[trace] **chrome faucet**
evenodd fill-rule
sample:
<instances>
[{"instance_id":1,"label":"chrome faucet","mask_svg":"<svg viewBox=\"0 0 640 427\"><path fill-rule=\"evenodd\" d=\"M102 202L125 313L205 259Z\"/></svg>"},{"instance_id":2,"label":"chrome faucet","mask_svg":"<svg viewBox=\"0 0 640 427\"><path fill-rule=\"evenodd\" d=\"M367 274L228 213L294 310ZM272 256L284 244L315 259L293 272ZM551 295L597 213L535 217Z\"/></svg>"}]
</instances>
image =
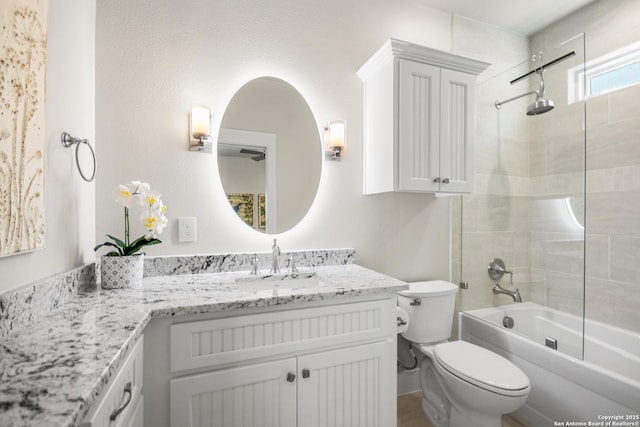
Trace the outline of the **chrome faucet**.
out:
<instances>
[{"instance_id":1,"label":"chrome faucet","mask_svg":"<svg viewBox=\"0 0 640 427\"><path fill-rule=\"evenodd\" d=\"M488 267L488 272L490 279L496 282L493 287L492 290L494 294L503 294L508 295L512 297L515 303L522 302L521 296L518 289L511 291L503 288L499 285L499 281L503 278L504 274L509 274L509 284L513 286L513 272L507 269L503 260L499 258L494 258L490 263Z\"/></svg>"},{"instance_id":2,"label":"chrome faucet","mask_svg":"<svg viewBox=\"0 0 640 427\"><path fill-rule=\"evenodd\" d=\"M271 268L270 273L280 273L280 271L278 263L278 258L280 255L280 249L278 245L277 244L277 239L273 239L272 254L272 264Z\"/></svg>"},{"instance_id":3,"label":"chrome faucet","mask_svg":"<svg viewBox=\"0 0 640 427\"><path fill-rule=\"evenodd\" d=\"M488 267L488 273L490 278L495 281L500 281L505 274L509 274L511 278L510 279L511 282L513 275L513 271L507 270L505 264L503 260L499 258L494 258L490 263Z\"/></svg>"},{"instance_id":4,"label":"chrome faucet","mask_svg":"<svg viewBox=\"0 0 640 427\"><path fill-rule=\"evenodd\" d=\"M255 253L251 259L252 264L252 268L250 272L250 275L258 275L259 273L258 265L259 261L259 260L256 254Z\"/></svg>"},{"instance_id":5,"label":"chrome faucet","mask_svg":"<svg viewBox=\"0 0 640 427\"><path fill-rule=\"evenodd\" d=\"M503 288L498 284L497 283L493 286L492 290L494 294L503 294L511 296L514 300L514 302L519 303L517 302L522 302L521 296L518 288L517 287L515 291L511 291Z\"/></svg>"}]
</instances>

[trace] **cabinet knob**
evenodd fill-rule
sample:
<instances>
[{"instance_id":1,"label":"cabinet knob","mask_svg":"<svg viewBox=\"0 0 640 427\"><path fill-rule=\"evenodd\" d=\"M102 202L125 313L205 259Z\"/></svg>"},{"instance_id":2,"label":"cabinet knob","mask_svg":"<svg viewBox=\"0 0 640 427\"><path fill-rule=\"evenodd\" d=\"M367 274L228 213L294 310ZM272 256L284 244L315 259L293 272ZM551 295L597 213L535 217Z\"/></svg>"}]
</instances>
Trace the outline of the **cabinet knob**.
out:
<instances>
[{"instance_id":1,"label":"cabinet knob","mask_svg":"<svg viewBox=\"0 0 640 427\"><path fill-rule=\"evenodd\" d=\"M293 373L289 372L287 375L286 380L291 383L293 383L295 381L296 375Z\"/></svg>"},{"instance_id":2,"label":"cabinet knob","mask_svg":"<svg viewBox=\"0 0 640 427\"><path fill-rule=\"evenodd\" d=\"M448 178L446 178L442 180L442 183L446 184L450 183L450 179Z\"/></svg>"},{"instance_id":3,"label":"cabinet knob","mask_svg":"<svg viewBox=\"0 0 640 427\"><path fill-rule=\"evenodd\" d=\"M440 177L437 177L433 179L434 184L435 183L439 183L441 182Z\"/></svg>"},{"instance_id":4,"label":"cabinet knob","mask_svg":"<svg viewBox=\"0 0 640 427\"><path fill-rule=\"evenodd\" d=\"M310 376L310 370L308 369L303 369L302 372L302 377L305 378L309 378Z\"/></svg>"}]
</instances>

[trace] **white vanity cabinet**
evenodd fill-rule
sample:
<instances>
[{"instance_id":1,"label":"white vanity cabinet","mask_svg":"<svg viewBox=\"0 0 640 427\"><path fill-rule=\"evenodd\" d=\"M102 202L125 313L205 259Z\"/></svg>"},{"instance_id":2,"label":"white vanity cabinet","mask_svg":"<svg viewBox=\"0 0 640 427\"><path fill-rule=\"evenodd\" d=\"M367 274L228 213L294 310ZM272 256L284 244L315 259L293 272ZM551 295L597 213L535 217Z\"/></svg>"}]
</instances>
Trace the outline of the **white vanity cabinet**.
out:
<instances>
[{"instance_id":1,"label":"white vanity cabinet","mask_svg":"<svg viewBox=\"0 0 640 427\"><path fill-rule=\"evenodd\" d=\"M394 191L411 192L428 192L465 193L473 191L474 176L473 143L475 128L475 78L489 64L460 56L394 39L390 40L359 69L358 75L364 83L364 195Z\"/></svg>"},{"instance_id":2,"label":"white vanity cabinet","mask_svg":"<svg viewBox=\"0 0 640 427\"><path fill-rule=\"evenodd\" d=\"M144 402L142 390L143 382L143 337L140 337L129 353L121 367L111 380L106 388L91 407L80 427L144 427Z\"/></svg>"},{"instance_id":3,"label":"white vanity cabinet","mask_svg":"<svg viewBox=\"0 0 640 427\"><path fill-rule=\"evenodd\" d=\"M171 426L208 426L215 427L250 426L313 427L341 425L345 426L390 427L396 424L396 365L395 298L390 297L363 302L353 301L335 305L326 304L213 319L170 324L169 418Z\"/></svg>"}]
</instances>

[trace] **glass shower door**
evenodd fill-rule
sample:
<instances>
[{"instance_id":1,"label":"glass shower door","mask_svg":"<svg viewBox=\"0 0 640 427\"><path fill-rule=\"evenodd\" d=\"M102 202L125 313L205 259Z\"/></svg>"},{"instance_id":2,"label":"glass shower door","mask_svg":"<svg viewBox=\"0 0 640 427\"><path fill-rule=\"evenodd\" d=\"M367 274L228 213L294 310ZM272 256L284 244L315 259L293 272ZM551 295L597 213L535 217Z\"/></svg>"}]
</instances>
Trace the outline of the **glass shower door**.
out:
<instances>
[{"instance_id":1,"label":"glass shower door","mask_svg":"<svg viewBox=\"0 0 640 427\"><path fill-rule=\"evenodd\" d=\"M493 307L528 308L515 319L514 331L542 344L552 346L555 339L559 350L581 359L583 354L585 227L584 215L585 191L585 101L575 98L577 81L570 80L576 68L584 67L584 36L578 35L556 46L539 46L529 59L487 80L480 82L477 87L476 174L476 192L452 200L452 228L453 278L468 288L460 291L459 310L472 313L478 309ZM574 330L570 337L554 337L554 321ZM503 262L505 273L489 275L489 264L498 257ZM523 302L516 302L516 288ZM497 284L501 293L493 293Z\"/></svg>"}]
</instances>

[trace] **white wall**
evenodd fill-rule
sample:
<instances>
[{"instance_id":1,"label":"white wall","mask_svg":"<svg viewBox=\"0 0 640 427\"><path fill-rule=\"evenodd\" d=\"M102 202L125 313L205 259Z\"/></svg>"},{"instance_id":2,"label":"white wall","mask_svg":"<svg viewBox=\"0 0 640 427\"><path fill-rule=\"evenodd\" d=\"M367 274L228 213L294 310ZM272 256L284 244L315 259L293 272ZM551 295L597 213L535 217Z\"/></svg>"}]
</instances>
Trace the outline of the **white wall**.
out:
<instances>
[{"instance_id":1,"label":"white wall","mask_svg":"<svg viewBox=\"0 0 640 427\"><path fill-rule=\"evenodd\" d=\"M421 6L418 2L377 0L365 3L331 0L319 4L308 1L257 2L246 0L227 2L201 0L173 1L114 0L98 3L96 83L96 130L99 158L103 165L97 177L97 241L102 241L106 233L122 234L122 214L110 197L114 185L134 179L144 180L163 194L171 224L161 237L163 244L149 249L148 254L181 254L232 251L266 251L272 246L271 238L249 229L234 215L225 198L216 168L216 156L187 152L187 115L191 105L211 105L216 132L229 100L238 88L254 77L268 74L289 81L306 98L320 127L336 117L347 120L347 147L341 162L325 162L317 200L299 226L277 236L281 249L355 247L358 263L403 279L449 278L449 200L420 194L393 194L362 197L362 86L355 71L391 36L449 51L452 45L452 14ZM178 243L176 221L179 216L197 216L199 241L192 243Z\"/></svg>"},{"instance_id":2,"label":"white wall","mask_svg":"<svg viewBox=\"0 0 640 427\"><path fill-rule=\"evenodd\" d=\"M72 150L63 148L60 142L60 134L65 130L75 136L88 139L95 145L94 124L94 69L95 0L50 0L48 15L48 30L45 130L45 249L34 252L0 258L0 293L51 275L62 272L92 261L94 257L93 249L95 238L95 184L83 182L75 168Z\"/></svg>"}]
</instances>

